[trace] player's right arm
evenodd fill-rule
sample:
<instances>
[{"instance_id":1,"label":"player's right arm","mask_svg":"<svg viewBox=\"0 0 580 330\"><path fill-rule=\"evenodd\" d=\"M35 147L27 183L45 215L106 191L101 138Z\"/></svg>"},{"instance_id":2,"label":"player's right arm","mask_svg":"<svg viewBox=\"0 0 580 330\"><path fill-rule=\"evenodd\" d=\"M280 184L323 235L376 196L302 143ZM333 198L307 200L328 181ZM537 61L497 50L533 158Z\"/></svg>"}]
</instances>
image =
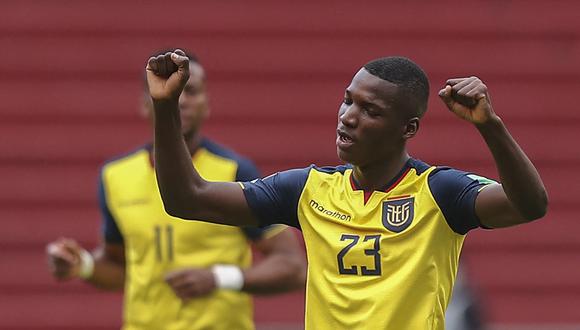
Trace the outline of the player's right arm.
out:
<instances>
[{"instance_id":1,"label":"player's right arm","mask_svg":"<svg viewBox=\"0 0 580 330\"><path fill-rule=\"evenodd\" d=\"M123 288L125 279L125 268L124 245L115 243L104 243L91 253L86 250L74 240L66 238L61 238L48 244L46 249L49 270L57 280L68 280L76 278L82 279L87 282L97 287L108 290L120 290Z\"/></svg>"},{"instance_id":2,"label":"player's right arm","mask_svg":"<svg viewBox=\"0 0 580 330\"><path fill-rule=\"evenodd\" d=\"M150 94L153 102L155 114L155 166L158 183L165 210L171 215L185 219L194 219L217 223L240 226L257 225L258 221L252 213L248 205L241 186L237 183L225 182L209 182L202 179L193 166L181 132L181 125L178 104L179 97L189 77L189 60L181 50L176 51L149 58L146 70L147 80Z\"/></svg>"}]
</instances>

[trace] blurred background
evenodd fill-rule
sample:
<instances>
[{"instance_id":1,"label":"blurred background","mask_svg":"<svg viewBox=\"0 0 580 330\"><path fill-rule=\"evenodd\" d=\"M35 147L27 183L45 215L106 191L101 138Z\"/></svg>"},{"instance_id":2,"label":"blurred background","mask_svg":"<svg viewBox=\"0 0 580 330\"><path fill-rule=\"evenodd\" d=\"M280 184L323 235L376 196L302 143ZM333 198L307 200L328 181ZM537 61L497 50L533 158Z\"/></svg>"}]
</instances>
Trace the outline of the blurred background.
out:
<instances>
[{"instance_id":1,"label":"blurred background","mask_svg":"<svg viewBox=\"0 0 580 330\"><path fill-rule=\"evenodd\" d=\"M338 107L344 90L354 73L368 60L385 55L402 55L412 58L427 71L432 85L430 107L417 138L411 144L412 155L432 164L444 164L497 178L492 158L475 129L448 113L435 94L447 78L477 75L488 85L495 109L539 169L550 194L550 211L545 219L522 227L493 231L476 230L467 237L462 261L470 284L479 297L488 329L580 329L580 248L578 211L580 151L580 111L577 98L580 93L580 1L509 1L264 1L66 1L0 1L0 217L2 232L0 243L0 329L115 329L121 322L121 295L103 293L82 284L56 284L47 272L44 251L46 243L60 236L76 237L89 248L98 242L100 221L96 199L96 182L100 166L107 159L130 150L151 139L151 128L139 115L146 59L156 50L179 46L197 53L207 70L212 113L204 134L252 158L265 174L295 166L338 164L334 143ZM302 329L304 303L300 293L256 300L256 319L260 329Z\"/></svg>"}]
</instances>

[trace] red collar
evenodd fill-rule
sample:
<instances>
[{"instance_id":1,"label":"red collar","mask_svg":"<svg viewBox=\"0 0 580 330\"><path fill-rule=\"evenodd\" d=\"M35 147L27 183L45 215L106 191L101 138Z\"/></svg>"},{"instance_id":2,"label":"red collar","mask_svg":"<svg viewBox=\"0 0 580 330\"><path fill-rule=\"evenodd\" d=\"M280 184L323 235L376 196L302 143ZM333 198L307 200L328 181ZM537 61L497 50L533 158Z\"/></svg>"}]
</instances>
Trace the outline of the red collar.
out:
<instances>
[{"instance_id":1,"label":"red collar","mask_svg":"<svg viewBox=\"0 0 580 330\"><path fill-rule=\"evenodd\" d=\"M395 177L388 182L383 188L376 190L387 193L396 187L400 183L410 170L409 161L407 161L403 167ZM349 180L351 185L352 189L356 191L359 190L363 190L364 196L364 203L366 204L370 198L370 197L375 190L367 190L362 189L354 177L354 172L351 172Z\"/></svg>"}]
</instances>

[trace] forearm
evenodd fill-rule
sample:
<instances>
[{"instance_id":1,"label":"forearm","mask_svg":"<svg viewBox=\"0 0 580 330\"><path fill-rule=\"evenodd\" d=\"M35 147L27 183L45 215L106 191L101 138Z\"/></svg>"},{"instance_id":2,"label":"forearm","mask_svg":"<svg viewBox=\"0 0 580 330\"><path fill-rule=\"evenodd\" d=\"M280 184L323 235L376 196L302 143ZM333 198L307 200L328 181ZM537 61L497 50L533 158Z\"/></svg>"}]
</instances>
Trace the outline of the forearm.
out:
<instances>
[{"instance_id":1,"label":"forearm","mask_svg":"<svg viewBox=\"0 0 580 330\"><path fill-rule=\"evenodd\" d=\"M272 294L281 292L285 292L305 287L306 277L306 264L301 256L293 254L276 254L268 257L258 264L244 271L244 282L243 291L255 294Z\"/></svg>"},{"instance_id":2,"label":"forearm","mask_svg":"<svg viewBox=\"0 0 580 330\"><path fill-rule=\"evenodd\" d=\"M184 212L194 206L192 202L197 200L195 195L197 187L201 187L205 182L198 174L195 170L192 164L191 158L181 132L181 124L179 110L176 102L171 104L163 103L155 103L155 165L157 178L160 191L163 202L168 213L178 216L188 212Z\"/></svg>"},{"instance_id":3,"label":"forearm","mask_svg":"<svg viewBox=\"0 0 580 330\"><path fill-rule=\"evenodd\" d=\"M495 116L483 124L476 126L489 148L494 158L503 188L507 197L512 204L525 219L530 220L536 219L541 217L546 213L547 205L547 194L539 174L530 160L510 134L502 121L499 117Z\"/></svg>"}]
</instances>

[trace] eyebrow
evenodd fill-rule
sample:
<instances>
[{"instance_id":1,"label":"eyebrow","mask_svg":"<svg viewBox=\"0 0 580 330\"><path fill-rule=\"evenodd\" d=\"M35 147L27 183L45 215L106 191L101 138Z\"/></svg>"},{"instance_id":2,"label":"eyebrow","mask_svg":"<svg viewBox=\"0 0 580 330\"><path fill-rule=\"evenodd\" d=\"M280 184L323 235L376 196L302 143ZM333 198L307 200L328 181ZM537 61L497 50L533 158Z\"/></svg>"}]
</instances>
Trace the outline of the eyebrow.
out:
<instances>
[{"instance_id":1,"label":"eyebrow","mask_svg":"<svg viewBox=\"0 0 580 330\"><path fill-rule=\"evenodd\" d=\"M379 109L382 109L387 108L382 106L377 103L373 102L369 100L362 100L362 102L359 102L364 106L370 106L375 107ZM351 92L347 89L349 88L345 89L345 94L346 94L350 97L352 96L352 92Z\"/></svg>"}]
</instances>

